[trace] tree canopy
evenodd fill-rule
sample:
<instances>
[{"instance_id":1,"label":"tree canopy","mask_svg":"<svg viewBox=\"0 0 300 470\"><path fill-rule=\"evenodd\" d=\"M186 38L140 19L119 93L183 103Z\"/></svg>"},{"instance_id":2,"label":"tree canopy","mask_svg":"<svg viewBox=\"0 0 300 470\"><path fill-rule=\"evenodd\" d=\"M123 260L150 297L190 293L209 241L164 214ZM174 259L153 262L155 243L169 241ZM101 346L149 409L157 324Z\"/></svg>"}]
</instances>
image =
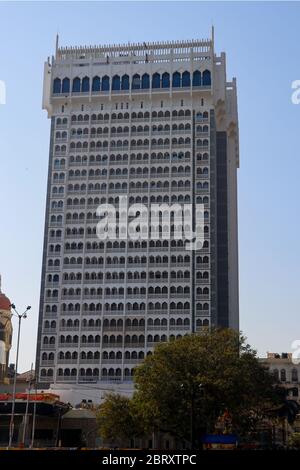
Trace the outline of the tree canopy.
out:
<instances>
[{"instance_id":1,"label":"tree canopy","mask_svg":"<svg viewBox=\"0 0 300 470\"><path fill-rule=\"evenodd\" d=\"M260 363L255 352L238 333L229 329L217 329L212 331L205 331L200 334L188 335L176 340L158 344L152 355L147 356L143 363L136 368L134 376L135 390L132 400L118 398L120 415L122 407L130 422L130 426L125 425L119 415L117 405L114 413L107 408L111 403L111 397L102 408L103 421L105 418L105 410L109 411L106 417L111 423L111 428L119 428L119 434L128 435L126 428L131 429L137 419L140 431L141 425L146 432L157 431L167 432L180 439L192 442L205 432L215 432L218 427L227 427L230 431L242 434L251 431L264 418L267 409L279 400L273 377Z\"/></svg>"},{"instance_id":2,"label":"tree canopy","mask_svg":"<svg viewBox=\"0 0 300 470\"><path fill-rule=\"evenodd\" d=\"M137 413L134 409L133 401L129 398L118 394L109 393L107 394L103 403L99 406L97 414L97 422L100 436L105 440L114 441L122 440L138 436L144 431L140 424Z\"/></svg>"}]
</instances>

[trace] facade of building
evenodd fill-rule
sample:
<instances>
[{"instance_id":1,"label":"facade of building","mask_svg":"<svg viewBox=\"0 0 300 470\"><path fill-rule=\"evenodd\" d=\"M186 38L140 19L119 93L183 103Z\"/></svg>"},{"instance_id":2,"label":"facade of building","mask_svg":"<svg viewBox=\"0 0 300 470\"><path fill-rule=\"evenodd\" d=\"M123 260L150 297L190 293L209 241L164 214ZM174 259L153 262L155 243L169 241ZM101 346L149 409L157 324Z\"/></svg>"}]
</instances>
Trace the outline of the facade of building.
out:
<instances>
[{"instance_id":1,"label":"facade of building","mask_svg":"<svg viewBox=\"0 0 300 470\"><path fill-rule=\"evenodd\" d=\"M36 367L40 384L113 384L130 385L134 368L153 348L157 342L179 337L212 326L239 328L237 211L237 172L239 157L236 81L227 82L225 54L215 55L213 38L205 40L85 47L56 48L56 55L45 63L43 105L51 121L50 151ZM148 208L153 204L191 204L193 223L197 222L196 204L202 204L204 244L196 250L187 250L183 239L162 239L134 240L127 237L101 240L97 237L98 205L107 203L117 207L121 197L126 195L128 207L138 203Z\"/></svg>"},{"instance_id":2,"label":"facade of building","mask_svg":"<svg viewBox=\"0 0 300 470\"><path fill-rule=\"evenodd\" d=\"M262 358L261 361L269 370L285 389L287 393L287 397L296 401L300 401L300 363L294 363L292 359L292 353L274 353L268 352L266 358Z\"/></svg>"},{"instance_id":3,"label":"facade of building","mask_svg":"<svg viewBox=\"0 0 300 470\"><path fill-rule=\"evenodd\" d=\"M9 355L12 344L12 334L11 309L11 303L9 299L1 291L1 275L0 278L0 385L9 384L8 364L9 366Z\"/></svg>"}]
</instances>

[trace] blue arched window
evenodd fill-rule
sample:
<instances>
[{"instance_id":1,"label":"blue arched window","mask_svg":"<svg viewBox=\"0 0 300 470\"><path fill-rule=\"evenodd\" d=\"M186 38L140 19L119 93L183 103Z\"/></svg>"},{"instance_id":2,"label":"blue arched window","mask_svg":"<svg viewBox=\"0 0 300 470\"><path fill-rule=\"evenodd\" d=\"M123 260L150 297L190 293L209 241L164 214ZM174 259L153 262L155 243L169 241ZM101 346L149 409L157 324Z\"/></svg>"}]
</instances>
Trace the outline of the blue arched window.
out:
<instances>
[{"instance_id":1,"label":"blue arched window","mask_svg":"<svg viewBox=\"0 0 300 470\"><path fill-rule=\"evenodd\" d=\"M134 76L133 74L132 81L132 89L140 89L140 76L139 74L135 74Z\"/></svg>"},{"instance_id":2,"label":"blue arched window","mask_svg":"<svg viewBox=\"0 0 300 470\"><path fill-rule=\"evenodd\" d=\"M150 87L150 79L149 74L143 74L142 79L142 89L149 89Z\"/></svg>"},{"instance_id":3,"label":"blue arched window","mask_svg":"<svg viewBox=\"0 0 300 470\"><path fill-rule=\"evenodd\" d=\"M182 87L189 87L190 85L190 73L188 71L184 71L186 72L183 72L182 77Z\"/></svg>"},{"instance_id":4,"label":"blue arched window","mask_svg":"<svg viewBox=\"0 0 300 470\"><path fill-rule=\"evenodd\" d=\"M172 86L175 87L180 87L181 85L181 77L179 72L175 72L173 73Z\"/></svg>"},{"instance_id":5,"label":"blue arched window","mask_svg":"<svg viewBox=\"0 0 300 470\"><path fill-rule=\"evenodd\" d=\"M116 76L113 76L112 81L112 90L120 90L120 77L118 75L114 75Z\"/></svg>"},{"instance_id":6,"label":"blue arched window","mask_svg":"<svg viewBox=\"0 0 300 470\"><path fill-rule=\"evenodd\" d=\"M61 80L59 78L55 78L53 82L53 93L60 93L61 91Z\"/></svg>"},{"instance_id":7,"label":"blue arched window","mask_svg":"<svg viewBox=\"0 0 300 470\"><path fill-rule=\"evenodd\" d=\"M153 73L152 80L152 88L160 88L160 75L159 73L155 73L154 75Z\"/></svg>"},{"instance_id":8,"label":"blue arched window","mask_svg":"<svg viewBox=\"0 0 300 470\"><path fill-rule=\"evenodd\" d=\"M81 91L84 92L89 92L90 88L90 82L89 77L84 77L82 80L82 84Z\"/></svg>"},{"instance_id":9,"label":"blue arched window","mask_svg":"<svg viewBox=\"0 0 300 470\"><path fill-rule=\"evenodd\" d=\"M211 84L211 72L209 70L205 70L203 73L202 85L205 86L210 86Z\"/></svg>"},{"instance_id":10,"label":"blue arched window","mask_svg":"<svg viewBox=\"0 0 300 470\"><path fill-rule=\"evenodd\" d=\"M193 76L193 86L201 86L201 72L199 71L194 71Z\"/></svg>"},{"instance_id":11,"label":"blue arched window","mask_svg":"<svg viewBox=\"0 0 300 470\"><path fill-rule=\"evenodd\" d=\"M169 73L165 72L164 74L163 72L162 79L162 88L169 88L170 86L170 77Z\"/></svg>"},{"instance_id":12,"label":"blue arched window","mask_svg":"<svg viewBox=\"0 0 300 470\"><path fill-rule=\"evenodd\" d=\"M93 76L92 85L92 91L95 92L100 91L100 78L99 76L95 76L94 78Z\"/></svg>"},{"instance_id":13,"label":"blue arched window","mask_svg":"<svg viewBox=\"0 0 300 470\"><path fill-rule=\"evenodd\" d=\"M80 92L80 79L77 77L73 79L72 92Z\"/></svg>"},{"instance_id":14,"label":"blue arched window","mask_svg":"<svg viewBox=\"0 0 300 470\"><path fill-rule=\"evenodd\" d=\"M102 85L101 90L104 91L109 91L110 81L109 83L109 78L108 76L104 76L102 79Z\"/></svg>"},{"instance_id":15,"label":"blue arched window","mask_svg":"<svg viewBox=\"0 0 300 470\"><path fill-rule=\"evenodd\" d=\"M124 90L129 90L129 77L128 75L124 75L122 76L121 89Z\"/></svg>"},{"instance_id":16,"label":"blue arched window","mask_svg":"<svg viewBox=\"0 0 300 470\"><path fill-rule=\"evenodd\" d=\"M70 89L70 82L69 77L68 79L67 77L63 79L62 84L62 93L69 93Z\"/></svg>"}]
</instances>

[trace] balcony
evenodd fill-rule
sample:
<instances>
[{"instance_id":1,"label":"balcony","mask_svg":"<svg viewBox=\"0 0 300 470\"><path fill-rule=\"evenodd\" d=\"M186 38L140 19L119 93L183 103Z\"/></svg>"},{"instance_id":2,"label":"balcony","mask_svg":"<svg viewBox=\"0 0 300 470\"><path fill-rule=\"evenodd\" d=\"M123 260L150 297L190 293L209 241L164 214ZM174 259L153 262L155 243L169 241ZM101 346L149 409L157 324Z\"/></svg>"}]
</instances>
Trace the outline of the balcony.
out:
<instances>
[{"instance_id":1,"label":"balcony","mask_svg":"<svg viewBox=\"0 0 300 470\"><path fill-rule=\"evenodd\" d=\"M99 364L100 362L100 358L96 359L92 359L84 358L86 359L81 358L79 363L80 365L87 364Z\"/></svg>"},{"instance_id":2,"label":"balcony","mask_svg":"<svg viewBox=\"0 0 300 470\"><path fill-rule=\"evenodd\" d=\"M90 377L88 376L79 376L78 381L78 383L97 383L99 380L99 376L93 376L95 377L91 376Z\"/></svg>"},{"instance_id":3,"label":"balcony","mask_svg":"<svg viewBox=\"0 0 300 470\"><path fill-rule=\"evenodd\" d=\"M59 342L58 345L61 348L78 348L79 344L78 342Z\"/></svg>"},{"instance_id":4,"label":"balcony","mask_svg":"<svg viewBox=\"0 0 300 470\"><path fill-rule=\"evenodd\" d=\"M123 326L103 326L103 334L110 332L114 332L118 331L122 332L124 328Z\"/></svg>"},{"instance_id":5,"label":"balcony","mask_svg":"<svg viewBox=\"0 0 300 470\"><path fill-rule=\"evenodd\" d=\"M133 343L128 343L126 341L124 347L127 348L145 348L145 342Z\"/></svg>"},{"instance_id":6,"label":"balcony","mask_svg":"<svg viewBox=\"0 0 300 470\"><path fill-rule=\"evenodd\" d=\"M79 300L81 299L81 295L74 295L62 294L62 299L65 300Z\"/></svg>"},{"instance_id":7,"label":"balcony","mask_svg":"<svg viewBox=\"0 0 300 470\"><path fill-rule=\"evenodd\" d=\"M77 381L77 376L63 376L57 375L56 378L56 382L58 383L63 382L76 383Z\"/></svg>"},{"instance_id":8,"label":"balcony","mask_svg":"<svg viewBox=\"0 0 300 470\"><path fill-rule=\"evenodd\" d=\"M57 330L56 328L43 328L43 334L56 334Z\"/></svg>"},{"instance_id":9,"label":"balcony","mask_svg":"<svg viewBox=\"0 0 300 470\"><path fill-rule=\"evenodd\" d=\"M123 342L115 342L105 343L105 341L102 345L103 350L104 349L115 348L123 348Z\"/></svg>"},{"instance_id":10,"label":"balcony","mask_svg":"<svg viewBox=\"0 0 300 470\"><path fill-rule=\"evenodd\" d=\"M79 326L62 326L64 327L59 327L59 331L62 332L66 331L70 331L74 332L79 331Z\"/></svg>"},{"instance_id":11,"label":"balcony","mask_svg":"<svg viewBox=\"0 0 300 470\"><path fill-rule=\"evenodd\" d=\"M122 358L118 359L102 359L101 363L104 364L122 364Z\"/></svg>"},{"instance_id":12,"label":"balcony","mask_svg":"<svg viewBox=\"0 0 300 470\"><path fill-rule=\"evenodd\" d=\"M53 319L57 318L57 313L49 312L45 312L44 314L44 318L47 319Z\"/></svg>"},{"instance_id":13,"label":"balcony","mask_svg":"<svg viewBox=\"0 0 300 470\"><path fill-rule=\"evenodd\" d=\"M41 360L40 365L43 366L54 366L54 360Z\"/></svg>"},{"instance_id":14,"label":"balcony","mask_svg":"<svg viewBox=\"0 0 300 470\"><path fill-rule=\"evenodd\" d=\"M53 383L54 381L54 377L52 376L40 376L39 378L39 382L44 383Z\"/></svg>"},{"instance_id":15,"label":"balcony","mask_svg":"<svg viewBox=\"0 0 300 470\"><path fill-rule=\"evenodd\" d=\"M83 348L100 348L100 342L80 342L80 347Z\"/></svg>"},{"instance_id":16,"label":"balcony","mask_svg":"<svg viewBox=\"0 0 300 470\"><path fill-rule=\"evenodd\" d=\"M76 364L78 363L78 359L68 359L62 358L64 359L58 358L57 361L58 364Z\"/></svg>"}]
</instances>

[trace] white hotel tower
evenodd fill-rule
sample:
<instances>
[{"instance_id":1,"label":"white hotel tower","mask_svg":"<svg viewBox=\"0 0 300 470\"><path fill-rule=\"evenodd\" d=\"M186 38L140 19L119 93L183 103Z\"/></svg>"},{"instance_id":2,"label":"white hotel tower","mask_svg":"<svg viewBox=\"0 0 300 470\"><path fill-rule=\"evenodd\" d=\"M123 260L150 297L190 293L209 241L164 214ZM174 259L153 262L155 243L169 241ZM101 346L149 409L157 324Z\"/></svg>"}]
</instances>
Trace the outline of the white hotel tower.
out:
<instances>
[{"instance_id":1,"label":"white hotel tower","mask_svg":"<svg viewBox=\"0 0 300 470\"><path fill-rule=\"evenodd\" d=\"M43 105L51 119L49 166L37 353L37 369L39 382L45 389L48 385L99 388L130 388L134 368L159 342L189 334L211 326L239 328L237 208L237 169L239 165L239 144L236 81L227 82L225 54L215 55L213 39L201 40L81 47L56 47L55 57L45 63ZM97 207L103 203L118 204L119 197L126 195L129 205L140 202L148 206L153 203L203 203L205 208L205 241L201 250L187 252L183 240L99 240L96 235Z\"/></svg>"}]
</instances>

